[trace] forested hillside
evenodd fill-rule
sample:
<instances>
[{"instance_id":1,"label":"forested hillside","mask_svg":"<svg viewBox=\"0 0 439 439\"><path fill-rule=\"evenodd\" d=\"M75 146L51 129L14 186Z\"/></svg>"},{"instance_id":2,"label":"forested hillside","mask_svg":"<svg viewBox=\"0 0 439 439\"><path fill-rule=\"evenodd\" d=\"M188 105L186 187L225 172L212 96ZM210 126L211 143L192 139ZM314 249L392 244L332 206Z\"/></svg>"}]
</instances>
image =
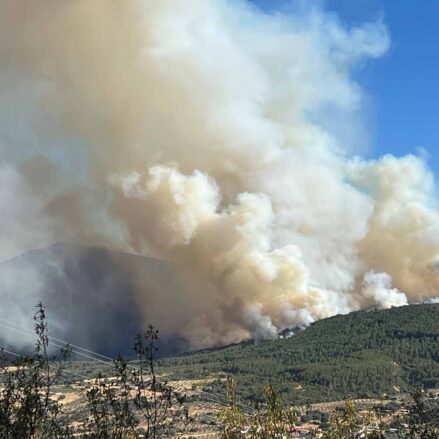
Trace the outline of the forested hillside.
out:
<instances>
[{"instance_id":1,"label":"forested hillside","mask_svg":"<svg viewBox=\"0 0 439 439\"><path fill-rule=\"evenodd\" d=\"M421 304L383 310L361 311L334 317L316 322L306 329L288 338L258 343L246 343L219 349L207 350L175 357L162 359L159 364L162 372L169 373L172 378L191 378L227 374L233 374L237 380L239 394L248 399L259 398L263 383L272 382L286 399L302 402L311 402L355 397L360 398L396 394L416 387L431 388L439 387L439 304ZM211 391L220 390L219 383L216 390L213 384Z\"/></svg>"}]
</instances>

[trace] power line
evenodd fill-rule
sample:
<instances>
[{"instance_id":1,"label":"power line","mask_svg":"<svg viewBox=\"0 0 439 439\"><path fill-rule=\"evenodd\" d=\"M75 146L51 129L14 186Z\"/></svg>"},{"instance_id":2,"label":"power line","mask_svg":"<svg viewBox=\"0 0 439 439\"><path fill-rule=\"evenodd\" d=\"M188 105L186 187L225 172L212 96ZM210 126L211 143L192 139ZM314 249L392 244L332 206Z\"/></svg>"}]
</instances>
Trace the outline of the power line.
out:
<instances>
[{"instance_id":1,"label":"power line","mask_svg":"<svg viewBox=\"0 0 439 439\"><path fill-rule=\"evenodd\" d=\"M8 354L12 355L16 357L20 357L22 356L18 354L11 351L5 350L7 349L2 348L1 350L2 352L6 352Z\"/></svg>"},{"instance_id":2,"label":"power line","mask_svg":"<svg viewBox=\"0 0 439 439\"><path fill-rule=\"evenodd\" d=\"M222 407L227 407L227 404L210 396L202 395L198 395L203 399L204 397L204 400L219 406ZM83 375L70 371L66 369L62 369L60 372L65 373L82 378L83 379L87 380L90 378ZM17 357L21 357L21 355L17 353L3 348L1 351L13 356ZM181 390L186 390L183 388L181 388ZM177 386L174 387L177 388Z\"/></svg>"},{"instance_id":3,"label":"power line","mask_svg":"<svg viewBox=\"0 0 439 439\"><path fill-rule=\"evenodd\" d=\"M61 373L65 373L79 377L85 379L89 379L89 378L81 374L75 373L77 372L70 371L66 369L62 369L61 372ZM9 350L2 348L1 351L13 356L17 357L21 357L23 356L19 354Z\"/></svg>"},{"instance_id":4,"label":"power line","mask_svg":"<svg viewBox=\"0 0 439 439\"><path fill-rule=\"evenodd\" d=\"M111 362L105 361L91 356L82 352L78 351L74 349L70 349L70 351L85 358L87 358L100 363L108 366L113 364ZM8 326L0 322L0 326L5 328L9 330L31 338L36 339L35 335L26 332L13 327ZM61 345L50 340L50 337L49 339L49 344L62 349L66 347L66 346Z\"/></svg>"},{"instance_id":5,"label":"power line","mask_svg":"<svg viewBox=\"0 0 439 439\"><path fill-rule=\"evenodd\" d=\"M223 407L227 407L228 405L224 400L216 399L213 397L207 392L203 390L201 390L201 392L206 394L197 395L199 396L205 400L220 406ZM63 372L80 377L84 379L89 379L89 377L64 369L61 371ZM21 355L11 351L4 349L2 349L2 351L11 355L18 357L22 356ZM186 390L182 384L178 385L178 384L174 386L174 388L180 391ZM242 406L241 408L248 411L247 407ZM5 326L1 324L0 322L0 326ZM177 388L180 387L180 389Z\"/></svg>"},{"instance_id":6,"label":"power line","mask_svg":"<svg viewBox=\"0 0 439 439\"><path fill-rule=\"evenodd\" d=\"M109 357L99 353L91 350L69 342L50 335L50 339L52 339L61 343L68 344L68 345L89 353L93 354L104 359L112 361L113 359ZM25 327L9 321L5 319L1 318L0 317L0 322L3 322L11 326L24 330L33 334L33 331L28 328Z\"/></svg>"},{"instance_id":7,"label":"power line","mask_svg":"<svg viewBox=\"0 0 439 439\"><path fill-rule=\"evenodd\" d=\"M85 353L79 351L75 349L70 349L70 351L78 355L93 361L96 361L109 367L114 367L113 360L111 358L85 348L72 344L71 346L75 346L84 351L92 353L97 356L98 356L110 359L106 361L99 358L96 358ZM8 321L5 319L0 319L0 327L3 327L9 330L31 338L35 340L37 339L33 331L29 329L24 327ZM61 340L61 339L50 336L48 342L49 344L62 349L67 347L51 341L52 339ZM129 368L134 371L138 371L139 368L132 366L128 364ZM1 323L1 321L9 323L6 325L5 323ZM69 346L68 342L66 342Z\"/></svg>"},{"instance_id":8,"label":"power line","mask_svg":"<svg viewBox=\"0 0 439 439\"><path fill-rule=\"evenodd\" d=\"M70 349L70 351L78 355L91 360L96 361L107 366L113 366L113 359L91 350L75 344L69 344L68 342L56 337L50 336L49 339L49 344L62 349L66 347L55 342L51 339L62 342L81 350L85 351L81 352L75 349ZM0 318L0 326L25 336L36 339L35 334L29 329L2 318ZM229 405L226 399L220 400L215 400L210 393L202 390L200 392L206 394L205 398L210 398L211 402L215 402L225 407ZM239 406L250 414L251 409L241 404ZM129 364L128 365L131 369L138 371L139 369ZM96 358L85 353L84 352L90 353L101 358ZM102 358L108 359L108 361L102 360ZM88 379L86 376L82 378ZM219 394L215 396L219 398ZM183 388L180 390L187 390Z\"/></svg>"},{"instance_id":9,"label":"power line","mask_svg":"<svg viewBox=\"0 0 439 439\"><path fill-rule=\"evenodd\" d=\"M58 338L49 335L49 344L62 349L66 347L57 343L51 340L56 340L66 344L66 345L75 347L76 349L70 349L70 351L85 358L95 361L97 361L108 366L113 366L113 359L109 357L99 353L91 350ZM35 335L33 331L20 325L14 323L0 317L0 322L0 326L12 331L16 332L22 335L36 339ZM128 365L129 368L133 370L140 370L134 366ZM96 358L85 353L84 352L90 353L100 358ZM78 351L77 349L83 350L83 352ZM2 322L6 322L8 324L2 323ZM102 360L101 358L106 359L107 360Z\"/></svg>"}]
</instances>

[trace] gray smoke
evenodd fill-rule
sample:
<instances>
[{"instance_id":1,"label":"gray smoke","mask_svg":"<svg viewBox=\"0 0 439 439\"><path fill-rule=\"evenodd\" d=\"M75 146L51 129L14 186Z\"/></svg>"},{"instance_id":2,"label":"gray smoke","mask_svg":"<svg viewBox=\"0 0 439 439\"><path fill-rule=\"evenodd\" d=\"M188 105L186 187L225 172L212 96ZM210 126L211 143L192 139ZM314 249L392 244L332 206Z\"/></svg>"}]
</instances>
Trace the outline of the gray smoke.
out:
<instances>
[{"instance_id":1,"label":"gray smoke","mask_svg":"<svg viewBox=\"0 0 439 439\"><path fill-rule=\"evenodd\" d=\"M207 346L255 337L272 337L285 327L305 325L317 319L372 306L391 307L414 301L433 300L439 295L439 220L434 179L423 158L414 155L365 160L358 156L368 143L367 131L361 121L364 105L363 93L351 73L368 59L382 56L390 45L387 30L378 22L347 29L333 16L313 8L285 14L265 14L246 1L206 0L112 0L46 0L0 0L0 136L2 157L0 162L1 258L62 240L157 257L172 263L176 288L158 282L153 289L134 276L134 304L145 320L159 314L165 334L179 334L195 346ZM16 320L45 286L31 264L28 269L29 281L11 302ZM101 296L107 284L86 291L72 291L80 303L90 301L105 309L106 303L89 295Z\"/></svg>"}]
</instances>

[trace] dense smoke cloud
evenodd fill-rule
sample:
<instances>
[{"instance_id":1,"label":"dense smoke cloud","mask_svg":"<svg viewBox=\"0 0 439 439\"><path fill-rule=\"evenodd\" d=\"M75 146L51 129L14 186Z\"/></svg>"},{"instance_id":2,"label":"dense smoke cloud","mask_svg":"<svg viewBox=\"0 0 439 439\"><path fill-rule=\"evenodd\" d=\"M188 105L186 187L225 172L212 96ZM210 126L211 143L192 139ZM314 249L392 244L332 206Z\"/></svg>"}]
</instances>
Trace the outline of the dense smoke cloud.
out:
<instances>
[{"instance_id":1,"label":"dense smoke cloud","mask_svg":"<svg viewBox=\"0 0 439 439\"><path fill-rule=\"evenodd\" d=\"M165 334L178 334L197 347L254 338L273 337L285 327L306 325L315 320L361 308L399 306L413 301L434 300L439 294L439 218L433 177L422 157L413 156L365 160L358 157L368 143L367 131L360 121L365 107L362 92L351 73L368 59L382 56L390 46L387 31L381 23L369 23L347 30L334 16L315 9L297 10L288 14L266 14L244 1L208 0L134 0L20 1L0 0L0 133L2 160L0 164L1 258L7 258L34 247L63 240L96 245L161 258L173 264L181 282L173 292L154 287L154 294L137 278L137 301L145 316L160 315ZM22 299L15 297L16 309Z\"/></svg>"}]
</instances>

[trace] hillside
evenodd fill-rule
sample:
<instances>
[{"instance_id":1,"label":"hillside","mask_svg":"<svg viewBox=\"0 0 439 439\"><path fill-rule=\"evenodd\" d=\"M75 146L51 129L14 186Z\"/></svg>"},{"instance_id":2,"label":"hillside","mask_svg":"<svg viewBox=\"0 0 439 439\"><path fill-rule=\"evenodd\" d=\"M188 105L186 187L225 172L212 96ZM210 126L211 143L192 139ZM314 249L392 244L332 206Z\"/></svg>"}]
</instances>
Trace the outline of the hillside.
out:
<instances>
[{"instance_id":1,"label":"hillside","mask_svg":"<svg viewBox=\"0 0 439 439\"><path fill-rule=\"evenodd\" d=\"M263 342L258 344L246 343L219 349L214 349L163 359L159 364L162 373L168 374L171 379L190 379L233 374L237 380L240 394L247 399L258 399L263 383L272 382L286 399L303 403L350 398L364 398L404 392L416 387L432 388L439 387L439 304L421 304L383 310L361 311L334 317L316 322L306 329L289 338ZM208 390L222 392L222 385L218 382L217 388L211 384Z\"/></svg>"},{"instance_id":2,"label":"hillside","mask_svg":"<svg viewBox=\"0 0 439 439\"><path fill-rule=\"evenodd\" d=\"M432 416L436 413L439 396L438 320L439 304L415 305L383 311L357 312L320 321L288 338L256 344L251 342L161 359L154 369L160 382L170 386L177 401L183 401L190 414L190 428L185 437L216 437L220 428L218 414L226 405L226 376L233 375L239 384L238 392L239 406L246 415L253 413L264 383L271 382L285 399L295 403L300 415L300 428L328 430L328 418L344 406L343 399L353 398L360 413L367 414L373 409L385 415L385 422L389 425L407 413L410 401L405 392L416 386L437 389L426 394ZM83 434L90 411L90 389L125 391L119 373L128 369L130 390L145 389L144 385L155 385L155 380L147 379L140 387L135 377L142 376L134 363L116 371L113 363L100 358L99 361L69 361L52 389L53 400L58 402L62 410L62 421L72 427L75 433ZM4 379L16 368L3 367ZM46 371L43 364L42 373Z\"/></svg>"},{"instance_id":3,"label":"hillside","mask_svg":"<svg viewBox=\"0 0 439 439\"><path fill-rule=\"evenodd\" d=\"M231 373L237 378L240 392L245 398L258 398L264 383L271 381L287 399L303 402L374 396L404 392L414 386L430 388L439 387L439 304L424 304L378 311L361 311L320 321L289 338L255 344L251 342L171 357L161 360L159 364L161 371L173 379L209 379L209 392L224 393L224 383L211 381ZM100 248L84 247L61 243L46 248L29 252L19 257L0 263L0 291L4 301L0 317L10 321L12 316L21 317L15 322L29 328L29 318L37 301L41 300L46 304L53 333L70 341L113 356L119 351L130 353L134 334L144 329L146 324L151 322L163 333L160 317L154 313L153 305L158 299L171 303L181 288L181 283L169 264L159 260L110 251ZM161 338L160 354L183 352L187 345L176 333ZM16 350L29 338L20 339L20 335L2 326L0 333L1 344ZM149 299L150 313L141 314L136 299L140 293ZM85 364L86 375L93 375L96 366ZM82 369L81 364L71 367Z\"/></svg>"},{"instance_id":4,"label":"hillside","mask_svg":"<svg viewBox=\"0 0 439 439\"><path fill-rule=\"evenodd\" d=\"M159 324L159 318L150 308L161 301L175 302L174 298L181 290L181 284L175 271L169 263L153 258L113 251L99 247L91 247L65 243L58 243L48 247L30 251L6 261L0 262L0 295L2 302L0 309L0 318L32 329L31 319L36 303L42 301L46 307L51 329L56 336L67 339L72 343L86 346L112 356L116 355L120 351L130 353L133 335L145 329L146 323ZM0 344L15 350L30 342L29 338L0 327ZM182 352L186 346L175 334L168 334L168 338L162 337L161 352ZM143 309L139 309L139 296L149 303Z\"/></svg>"}]
</instances>

